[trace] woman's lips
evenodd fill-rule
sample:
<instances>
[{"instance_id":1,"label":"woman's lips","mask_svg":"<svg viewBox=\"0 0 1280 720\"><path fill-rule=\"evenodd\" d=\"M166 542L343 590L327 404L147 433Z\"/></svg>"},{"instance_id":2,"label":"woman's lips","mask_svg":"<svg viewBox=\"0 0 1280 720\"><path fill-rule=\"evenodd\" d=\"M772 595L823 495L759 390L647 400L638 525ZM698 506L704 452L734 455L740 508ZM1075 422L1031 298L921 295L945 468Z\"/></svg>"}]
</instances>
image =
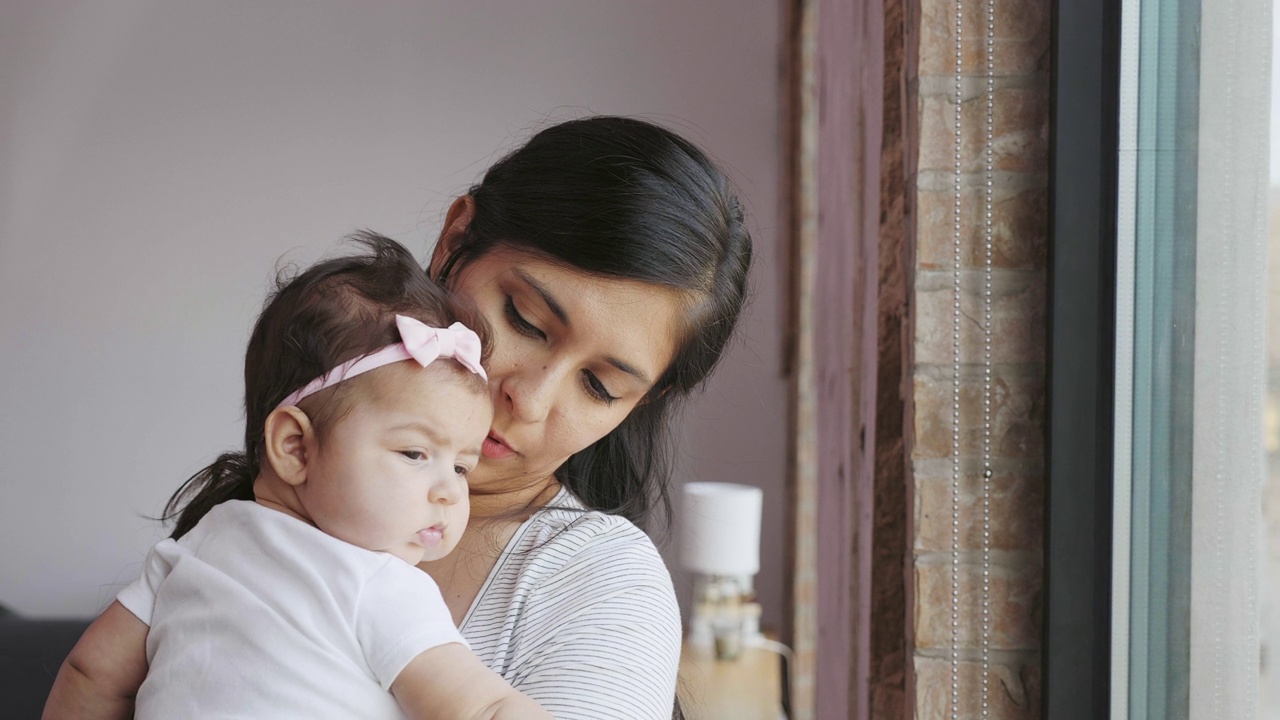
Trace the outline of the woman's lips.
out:
<instances>
[{"instance_id":1,"label":"woman's lips","mask_svg":"<svg viewBox=\"0 0 1280 720\"><path fill-rule=\"evenodd\" d=\"M437 525L418 531L417 536L421 544L425 547L431 547L440 543L443 538L444 526Z\"/></svg>"},{"instance_id":2,"label":"woman's lips","mask_svg":"<svg viewBox=\"0 0 1280 720\"><path fill-rule=\"evenodd\" d=\"M482 457L489 459L500 459L508 457L515 454L515 451L501 439L501 437L491 433L484 441L482 445Z\"/></svg>"}]
</instances>

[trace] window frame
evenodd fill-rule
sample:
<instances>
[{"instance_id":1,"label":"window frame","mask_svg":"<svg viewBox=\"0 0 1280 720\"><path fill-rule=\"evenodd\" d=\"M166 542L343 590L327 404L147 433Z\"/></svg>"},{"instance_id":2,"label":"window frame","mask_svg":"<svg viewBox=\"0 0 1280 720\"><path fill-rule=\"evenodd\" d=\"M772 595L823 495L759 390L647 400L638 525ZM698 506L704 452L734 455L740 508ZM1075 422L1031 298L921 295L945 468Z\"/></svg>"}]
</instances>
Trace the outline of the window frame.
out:
<instances>
[{"instance_id":1,"label":"window frame","mask_svg":"<svg viewBox=\"0 0 1280 720\"><path fill-rule=\"evenodd\" d=\"M1110 705L1114 458L1115 343L1120 17L1120 0L1076 0L1054 3L1051 45L1051 74L1047 360L1048 369L1044 561L1045 565L1042 717L1048 720L1108 717Z\"/></svg>"}]
</instances>

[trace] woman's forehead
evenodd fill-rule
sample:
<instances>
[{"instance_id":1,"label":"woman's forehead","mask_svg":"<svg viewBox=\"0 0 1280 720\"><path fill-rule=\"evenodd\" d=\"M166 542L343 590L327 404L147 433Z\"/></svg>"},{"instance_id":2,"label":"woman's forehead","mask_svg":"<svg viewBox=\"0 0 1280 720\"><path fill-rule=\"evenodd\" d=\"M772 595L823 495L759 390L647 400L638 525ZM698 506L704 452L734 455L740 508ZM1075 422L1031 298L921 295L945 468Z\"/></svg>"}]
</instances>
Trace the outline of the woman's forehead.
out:
<instances>
[{"instance_id":1,"label":"woman's forehead","mask_svg":"<svg viewBox=\"0 0 1280 720\"><path fill-rule=\"evenodd\" d=\"M678 303L688 301L688 293L665 284L586 271L562 260L537 252L500 245L472 262L467 269L473 266L486 266L482 271L498 280L502 276L519 281L536 290L544 290L560 301L560 295L575 294L588 294L593 300L625 305L666 305L674 301Z\"/></svg>"}]
</instances>

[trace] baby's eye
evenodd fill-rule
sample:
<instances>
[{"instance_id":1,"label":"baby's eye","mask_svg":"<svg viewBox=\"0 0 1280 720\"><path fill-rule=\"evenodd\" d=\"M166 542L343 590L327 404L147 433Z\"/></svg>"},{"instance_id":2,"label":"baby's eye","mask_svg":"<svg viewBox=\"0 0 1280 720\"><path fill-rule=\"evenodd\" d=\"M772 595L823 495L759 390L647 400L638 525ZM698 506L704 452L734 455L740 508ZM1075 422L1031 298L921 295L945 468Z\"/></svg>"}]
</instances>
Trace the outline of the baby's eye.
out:
<instances>
[{"instance_id":1,"label":"baby's eye","mask_svg":"<svg viewBox=\"0 0 1280 720\"><path fill-rule=\"evenodd\" d=\"M455 465L454 470L457 475L461 476L465 479L470 470L469 468L464 465Z\"/></svg>"},{"instance_id":2,"label":"baby's eye","mask_svg":"<svg viewBox=\"0 0 1280 720\"><path fill-rule=\"evenodd\" d=\"M406 450L399 453L411 460L422 460L425 456L424 452L417 450Z\"/></svg>"}]
</instances>

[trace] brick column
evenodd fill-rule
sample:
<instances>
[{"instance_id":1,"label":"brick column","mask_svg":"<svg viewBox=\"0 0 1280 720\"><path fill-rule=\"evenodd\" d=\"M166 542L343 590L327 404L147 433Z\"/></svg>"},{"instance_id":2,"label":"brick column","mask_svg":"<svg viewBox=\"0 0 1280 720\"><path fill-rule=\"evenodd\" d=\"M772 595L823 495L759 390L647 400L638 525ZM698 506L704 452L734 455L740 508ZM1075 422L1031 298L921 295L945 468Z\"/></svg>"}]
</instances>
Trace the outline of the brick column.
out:
<instances>
[{"instance_id":1,"label":"brick column","mask_svg":"<svg viewBox=\"0 0 1280 720\"><path fill-rule=\"evenodd\" d=\"M996 0L994 156L993 353L991 544L992 651L990 685L992 718L1039 718L1045 398L1045 336L1050 2L1046 0ZM950 712L951 577L952 314L955 6L952 0L920 0L917 7L919 47L917 75L908 82L909 101L915 101L918 163L907 184L915 199L915 258L911 300L914 335L910 393L914 407L908 485L913 497L908 585L913 604L909 631L916 719L947 718ZM985 62L983 48L986 7L975 0L965 0L962 165L962 333L961 454L964 471L961 492L961 717L980 717L980 628L982 393L983 172L985 165Z\"/></svg>"}]
</instances>

